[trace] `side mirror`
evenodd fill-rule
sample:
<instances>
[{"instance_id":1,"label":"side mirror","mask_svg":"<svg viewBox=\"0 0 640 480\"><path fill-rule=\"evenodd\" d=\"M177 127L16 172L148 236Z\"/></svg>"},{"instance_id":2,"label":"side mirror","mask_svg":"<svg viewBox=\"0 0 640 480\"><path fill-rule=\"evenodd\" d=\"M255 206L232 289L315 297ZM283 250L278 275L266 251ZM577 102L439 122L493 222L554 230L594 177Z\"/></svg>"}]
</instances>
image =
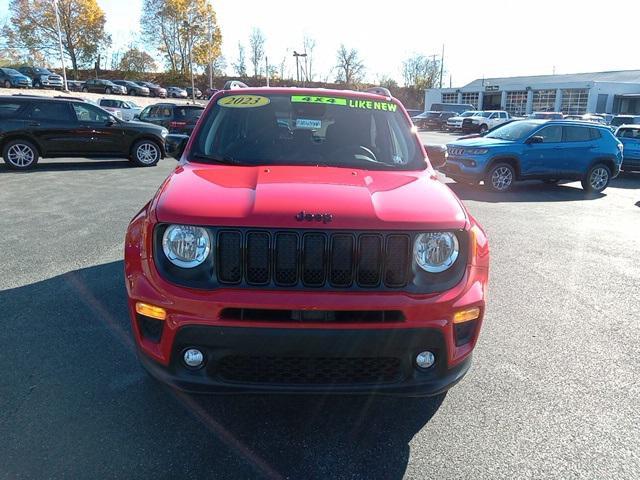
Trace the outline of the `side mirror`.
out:
<instances>
[{"instance_id":1,"label":"side mirror","mask_svg":"<svg viewBox=\"0 0 640 480\"><path fill-rule=\"evenodd\" d=\"M436 169L444 167L447 161L448 153L446 145L436 144L425 144L424 147L426 151L432 166Z\"/></svg>"},{"instance_id":2,"label":"side mirror","mask_svg":"<svg viewBox=\"0 0 640 480\"><path fill-rule=\"evenodd\" d=\"M115 117L111 117L110 119L106 121L105 125L108 126L113 126L117 124L118 122Z\"/></svg>"},{"instance_id":3,"label":"side mirror","mask_svg":"<svg viewBox=\"0 0 640 480\"><path fill-rule=\"evenodd\" d=\"M539 144L544 142L544 138L541 136L531 136L533 137L529 137L525 142L525 144L530 145L535 144Z\"/></svg>"},{"instance_id":4,"label":"side mirror","mask_svg":"<svg viewBox=\"0 0 640 480\"><path fill-rule=\"evenodd\" d=\"M177 160L180 160L189 139L189 136L180 134L168 134L165 140L165 150L167 155Z\"/></svg>"}]
</instances>

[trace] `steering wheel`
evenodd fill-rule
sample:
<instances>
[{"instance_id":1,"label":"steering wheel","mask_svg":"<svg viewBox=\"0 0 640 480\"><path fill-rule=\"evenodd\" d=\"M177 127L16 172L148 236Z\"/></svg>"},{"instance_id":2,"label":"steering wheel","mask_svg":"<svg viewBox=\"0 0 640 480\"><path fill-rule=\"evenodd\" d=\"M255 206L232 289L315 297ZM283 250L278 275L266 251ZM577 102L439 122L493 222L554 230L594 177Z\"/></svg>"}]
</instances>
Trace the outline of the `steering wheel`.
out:
<instances>
[{"instance_id":1,"label":"steering wheel","mask_svg":"<svg viewBox=\"0 0 640 480\"><path fill-rule=\"evenodd\" d=\"M340 147L334 150L333 154L347 154L351 155L357 159L357 160L361 160L376 163L382 163L377 158L374 152L370 149L361 145L356 146L354 145L347 145L349 146Z\"/></svg>"}]
</instances>

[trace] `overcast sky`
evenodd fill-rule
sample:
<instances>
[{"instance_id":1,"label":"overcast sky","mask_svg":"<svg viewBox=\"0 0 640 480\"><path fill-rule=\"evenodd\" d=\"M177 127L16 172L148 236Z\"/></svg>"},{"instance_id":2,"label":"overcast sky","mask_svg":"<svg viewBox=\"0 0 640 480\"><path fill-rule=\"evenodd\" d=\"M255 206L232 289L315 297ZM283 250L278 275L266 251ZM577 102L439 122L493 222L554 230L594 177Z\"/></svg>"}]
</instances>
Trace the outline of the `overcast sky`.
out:
<instances>
[{"instance_id":1,"label":"overcast sky","mask_svg":"<svg viewBox=\"0 0 640 480\"><path fill-rule=\"evenodd\" d=\"M490 2L463 0L437 2L400 0L381 2L373 1L325 0L318 2L283 0L212 0L223 36L223 52L229 63L236 57L238 40L246 44L252 26L261 27L267 39L266 51L272 64L279 64L286 55L290 71L294 71L293 50L302 50L302 39L306 33L317 41L314 70L324 77L335 64L335 51L341 43L359 50L367 69L367 79L373 81L381 74L390 75L401 81L401 61L412 53L439 54L445 43L446 86L451 74L453 86L459 86L481 77L546 74L582 72L609 70L640 69L640 61L634 51L639 37L640 0L620 0L611 3L579 0L494 0ZM139 19L142 0L97 0L107 13L107 29L112 35L115 48L124 48L139 30ZM0 12L6 12L8 0L0 0Z\"/></svg>"}]
</instances>

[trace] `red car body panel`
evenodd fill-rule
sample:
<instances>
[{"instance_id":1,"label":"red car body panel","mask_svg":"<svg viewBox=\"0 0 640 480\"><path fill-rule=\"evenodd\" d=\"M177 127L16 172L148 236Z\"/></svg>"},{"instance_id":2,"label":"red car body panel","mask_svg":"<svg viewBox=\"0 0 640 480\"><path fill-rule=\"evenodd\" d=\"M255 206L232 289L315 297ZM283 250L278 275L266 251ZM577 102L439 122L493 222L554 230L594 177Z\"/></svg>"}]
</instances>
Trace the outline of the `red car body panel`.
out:
<instances>
[{"instance_id":1,"label":"red car body panel","mask_svg":"<svg viewBox=\"0 0 640 480\"><path fill-rule=\"evenodd\" d=\"M133 331L140 351L161 365L169 365L173 351L174 339L180 328L191 325L228 327L281 329L386 330L425 328L440 331L446 341L447 365L453 367L469 357L477 341L485 309L489 262L489 249L486 234L451 190L437 180L430 164L424 171L370 171L357 169L313 166L260 166L256 167L213 165L187 162L191 145L216 99L229 91L217 93L198 123L176 170L167 178L154 197L133 219L127 231L125 246L125 273ZM409 231L456 230L465 232L469 239L465 273L462 280L452 288L439 293L418 295L400 291L359 291L260 289L225 288L206 290L178 286L165 279L156 268L153 258L153 231L160 222L195 225L342 230L400 230ZM401 323L345 323L333 324L306 322L302 323L228 320L220 316L223 308L251 308L289 310L401 310L407 320ZM161 340L157 344L143 337L135 320L135 302L143 302L166 308L167 315ZM481 313L472 340L460 347L455 344L453 318L455 311L479 306ZM331 95L380 100L380 96L355 92L295 89L295 94ZM330 212L333 216L331 223L298 221L295 217L299 211ZM247 94L279 93L284 89L246 89Z\"/></svg>"}]
</instances>

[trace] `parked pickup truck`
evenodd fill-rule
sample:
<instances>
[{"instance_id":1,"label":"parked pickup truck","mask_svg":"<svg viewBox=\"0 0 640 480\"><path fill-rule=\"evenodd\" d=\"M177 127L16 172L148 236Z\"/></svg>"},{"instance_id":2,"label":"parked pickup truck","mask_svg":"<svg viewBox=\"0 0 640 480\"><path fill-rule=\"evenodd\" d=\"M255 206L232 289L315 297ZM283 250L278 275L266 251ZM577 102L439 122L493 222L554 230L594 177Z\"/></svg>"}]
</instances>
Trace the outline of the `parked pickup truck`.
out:
<instances>
[{"instance_id":1,"label":"parked pickup truck","mask_svg":"<svg viewBox=\"0 0 640 480\"><path fill-rule=\"evenodd\" d=\"M504 123L508 122L513 119L508 112L504 111L490 110L478 111L472 116L464 119L462 123L462 129L463 133L479 133L483 134L493 128Z\"/></svg>"}]
</instances>

